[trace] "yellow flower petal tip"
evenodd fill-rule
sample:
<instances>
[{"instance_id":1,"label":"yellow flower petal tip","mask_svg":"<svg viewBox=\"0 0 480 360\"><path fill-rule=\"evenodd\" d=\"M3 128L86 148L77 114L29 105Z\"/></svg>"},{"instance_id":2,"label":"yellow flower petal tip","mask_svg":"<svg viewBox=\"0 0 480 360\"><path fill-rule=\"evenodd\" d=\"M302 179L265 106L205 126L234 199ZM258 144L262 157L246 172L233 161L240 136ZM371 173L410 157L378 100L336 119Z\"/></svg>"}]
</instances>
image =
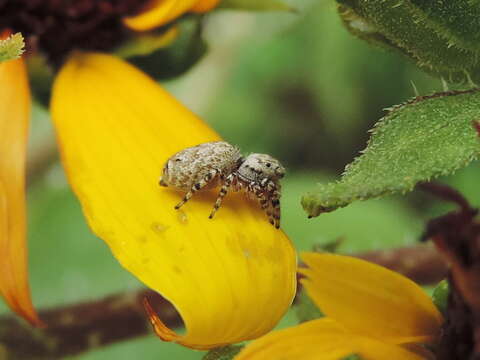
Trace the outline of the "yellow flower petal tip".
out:
<instances>
[{"instance_id":1,"label":"yellow flower petal tip","mask_svg":"<svg viewBox=\"0 0 480 360\"><path fill-rule=\"evenodd\" d=\"M218 5L219 0L151 0L143 10L139 14L129 17L124 18L124 24L130 28L137 31L147 31L169 23L185 13L189 11L203 13L211 10Z\"/></svg>"},{"instance_id":2,"label":"yellow flower petal tip","mask_svg":"<svg viewBox=\"0 0 480 360\"><path fill-rule=\"evenodd\" d=\"M32 324L38 326L42 325L32 305L28 281L27 260L26 226L25 191L25 169L27 137L30 113L30 96L25 65L22 59L6 61L0 65L0 163L0 291L10 308Z\"/></svg>"},{"instance_id":3,"label":"yellow flower petal tip","mask_svg":"<svg viewBox=\"0 0 480 360\"><path fill-rule=\"evenodd\" d=\"M173 331L166 326L161 320L155 312L146 298L145 298L143 302L144 306L150 322L154 330L158 337L164 341L170 342L173 341L178 340L182 337L179 336Z\"/></svg>"},{"instance_id":4,"label":"yellow flower petal tip","mask_svg":"<svg viewBox=\"0 0 480 360\"><path fill-rule=\"evenodd\" d=\"M290 328L272 332L254 341L248 345L236 356L234 360L263 360L267 359L296 360L338 360L353 354L359 354L363 359L374 360L423 360L423 357L400 346L385 343L350 333L335 321L327 318L324 318L303 323Z\"/></svg>"},{"instance_id":5,"label":"yellow flower petal tip","mask_svg":"<svg viewBox=\"0 0 480 360\"><path fill-rule=\"evenodd\" d=\"M106 241L121 264L147 285L160 293L174 305L182 316L187 330L185 335L173 335L153 316L162 337L192 347L205 349L258 337L272 329L290 306L296 288L296 255L292 245L284 233L271 226L257 203L250 201L242 194L230 194L213 221L208 217L216 197L216 191L200 192L178 211L173 209L183 194L157 184L165 161L178 150L201 143L219 139L217 134L146 75L120 59L100 54L77 54L64 65L54 84L52 100L52 114L58 136L62 158L70 182L81 203L90 226L99 237Z\"/></svg>"},{"instance_id":6,"label":"yellow flower petal tip","mask_svg":"<svg viewBox=\"0 0 480 360\"><path fill-rule=\"evenodd\" d=\"M385 341L398 344L407 343L423 343L434 342L438 335L443 320L441 315L429 297L417 284L403 276L378 265L352 257L331 254L303 253L301 257L309 267L298 270L307 277L302 281L309 295L327 316L337 321L353 332Z\"/></svg>"}]
</instances>

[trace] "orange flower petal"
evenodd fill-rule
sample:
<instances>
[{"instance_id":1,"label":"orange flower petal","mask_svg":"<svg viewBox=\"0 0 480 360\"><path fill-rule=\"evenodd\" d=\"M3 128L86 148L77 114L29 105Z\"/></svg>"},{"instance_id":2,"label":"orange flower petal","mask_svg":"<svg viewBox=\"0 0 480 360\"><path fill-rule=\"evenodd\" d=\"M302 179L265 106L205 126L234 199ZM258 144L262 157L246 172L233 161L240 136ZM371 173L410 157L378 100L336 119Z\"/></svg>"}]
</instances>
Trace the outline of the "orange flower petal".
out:
<instances>
[{"instance_id":1,"label":"orange flower petal","mask_svg":"<svg viewBox=\"0 0 480 360\"><path fill-rule=\"evenodd\" d=\"M194 6L191 10L192 12L203 13L213 10L220 2L220 0L199 0Z\"/></svg>"},{"instance_id":2,"label":"orange flower petal","mask_svg":"<svg viewBox=\"0 0 480 360\"><path fill-rule=\"evenodd\" d=\"M399 346L380 342L380 341L354 335L348 332L337 323L329 318L310 321L296 326L278 331L274 331L248 345L236 356L234 360L263 360L267 359L284 360L339 360L351 354L359 354L363 360L422 360L422 357Z\"/></svg>"},{"instance_id":3,"label":"orange flower petal","mask_svg":"<svg viewBox=\"0 0 480 360\"><path fill-rule=\"evenodd\" d=\"M309 295L327 316L338 321L352 332L377 338L390 343L430 342L435 340L443 320L441 315L429 297L418 285L401 275L385 268L356 258L330 254L305 253L301 256L309 268L298 270L307 276L303 281Z\"/></svg>"},{"instance_id":4,"label":"orange flower petal","mask_svg":"<svg viewBox=\"0 0 480 360\"><path fill-rule=\"evenodd\" d=\"M208 217L216 197L215 191L198 192L179 212L173 206L180 201L182 193L157 185L165 161L179 149L218 139L218 135L149 78L125 62L111 56L96 54L77 54L63 67L54 84L52 112L61 147L62 158L70 181L93 231L106 242L122 265L150 287L158 291L173 303L181 314L187 329L186 336L178 335L164 326L154 313L150 314L158 334L163 338L195 348L204 349L257 337L271 330L289 307L295 292L296 264L295 251L285 234L270 225L257 203L247 200L243 194L229 194L220 210L212 221Z\"/></svg>"},{"instance_id":5,"label":"orange flower petal","mask_svg":"<svg viewBox=\"0 0 480 360\"><path fill-rule=\"evenodd\" d=\"M137 15L124 18L125 25L134 30L139 31L146 31L166 24L174 20L188 11L197 4L198 0L151 0L146 8Z\"/></svg>"},{"instance_id":6,"label":"orange flower petal","mask_svg":"<svg viewBox=\"0 0 480 360\"><path fill-rule=\"evenodd\" d=\"M360 355L361 358L365 360L426 360L430 359L430 354L426 357L416 351L411 351L402 346L386 343L373 339L374 338L362 337L353 335L351 338L355 347L354 353Z\"/></svg>"},{"instance_id":7,"label":"orange flower petal","mask_svg":"<svg viewBox=\"0 0 480 360\"><path fill-rule=\"evenodd\" d=\"M25 169L27 136L30 113L30 95L25 65L22 59L0 63L0 107L1 111L0 122L0 252L0 291L12 309L31 323L35 325L41 324L32 304L28 282L27 259L25 193Z\"/></svg>"},{"instance_id":8,"label":"orange flower petal","mask_svg":"<svg viewBox=\"0 0 480 360\"><path fill-rule=\"evenodd\" d=\"M409 351L417 354L423 358L427 360L435 360L436 358L435 354L425 346L417 344L404 344L400 346Z\"/></svg>"}]
</instances>

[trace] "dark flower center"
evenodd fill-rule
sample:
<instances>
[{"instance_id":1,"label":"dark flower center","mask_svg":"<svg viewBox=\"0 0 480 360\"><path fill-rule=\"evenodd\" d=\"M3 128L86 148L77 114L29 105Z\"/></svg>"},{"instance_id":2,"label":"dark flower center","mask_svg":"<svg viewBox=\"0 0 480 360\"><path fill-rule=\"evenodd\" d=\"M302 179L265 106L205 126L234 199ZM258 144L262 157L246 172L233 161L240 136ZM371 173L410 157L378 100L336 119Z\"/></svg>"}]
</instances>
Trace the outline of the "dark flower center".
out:
<instances>
[{"instance_id":1,"label":"dark flower center","mask_svg":"<svg viewBox=\"0 0 480 360\"><path fill-rule=\"evenodd\" d=\"M147 0L0 0L0 31L8 28L15 32L21 32L27 40L27 51L39 51L55 64L59 64L71 49L93 50L107 50L111 49L120 43L128 36L129 32L122 23L122 18L135 13L144 7Z\"/></svg>"}]
</instances>

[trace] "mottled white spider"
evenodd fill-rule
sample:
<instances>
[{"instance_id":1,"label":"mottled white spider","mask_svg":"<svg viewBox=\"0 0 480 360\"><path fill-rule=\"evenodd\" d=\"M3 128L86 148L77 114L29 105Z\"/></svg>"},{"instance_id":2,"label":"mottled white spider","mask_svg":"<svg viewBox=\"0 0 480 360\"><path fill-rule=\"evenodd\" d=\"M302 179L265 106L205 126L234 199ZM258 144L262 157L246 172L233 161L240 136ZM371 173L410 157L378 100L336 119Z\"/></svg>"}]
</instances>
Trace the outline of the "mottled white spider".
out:
<instances>
[{"instance_id":1,"label":"mottled white spider","mask_svg":"<svg viewBox=\"0 0 480 360\"><path fill-rule=\"evenodd\" d=\"M213 218L214 214L220 207L223 199L229 190L238 191L244 191L249 195L256 197L267 214L271 224L278 228L280 227L280 187L279 180L285 175L285 169L277 160L267 154L251 154L243 158L239 149L223 141L204 143L196 146L187 148L178 152L168 159L163 169L160 185L165 186L171 186L187 192L182 201L175 206L177 210L188 201L197 190L212 188L221 185L220 191L209 218Z\"/></svg>"}]
</instances>

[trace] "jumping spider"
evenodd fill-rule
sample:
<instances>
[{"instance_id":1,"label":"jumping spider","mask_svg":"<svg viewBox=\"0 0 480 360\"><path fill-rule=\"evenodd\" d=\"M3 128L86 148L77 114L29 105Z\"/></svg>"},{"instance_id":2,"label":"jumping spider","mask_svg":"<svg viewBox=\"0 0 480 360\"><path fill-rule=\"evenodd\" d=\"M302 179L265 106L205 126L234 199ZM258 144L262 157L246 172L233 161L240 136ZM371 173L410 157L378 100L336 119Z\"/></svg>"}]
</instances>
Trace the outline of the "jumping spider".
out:
<instances>
[{"instance_id":1,"label":"jumping spider","mask_svg":"<svg viewBox=\"0 0 480 360\"><path fill-rule=\"evenodd\" d=\"M168 159L163 168L163 173L159 184L163 186L169 186L186 191L183 200L174 207L178 209L188 201L197 190L212 188L221 185L220 191L209 218L211 219L220 207L223 199L229 190L238 191L244 191L249 195L258 199L262 208L268 216L271 224L278 228L280 227L280 187L279 180L285 175L285 169L277 160L267 154L251 154L243 158L239 149L223 141L204 143L181 150Z\"/></svg>"}]
</instances>

